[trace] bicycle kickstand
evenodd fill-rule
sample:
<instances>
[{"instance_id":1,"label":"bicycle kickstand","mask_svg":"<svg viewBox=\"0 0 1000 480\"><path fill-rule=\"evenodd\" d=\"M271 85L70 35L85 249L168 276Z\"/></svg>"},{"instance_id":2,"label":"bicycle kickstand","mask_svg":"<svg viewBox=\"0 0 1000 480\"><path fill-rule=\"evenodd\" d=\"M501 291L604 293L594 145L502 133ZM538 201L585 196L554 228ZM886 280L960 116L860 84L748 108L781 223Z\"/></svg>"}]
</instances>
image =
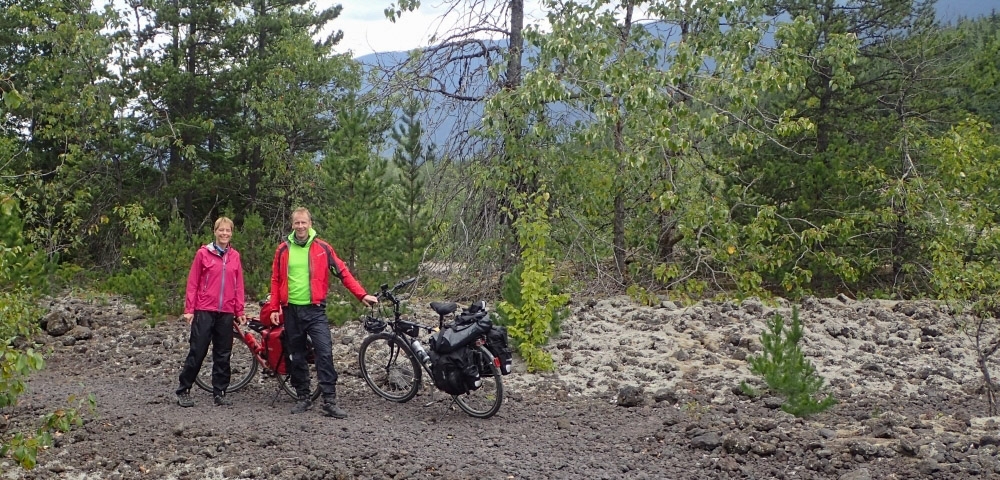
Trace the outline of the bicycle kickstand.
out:
<instances>
[{"instance_id":1,"label":"bicycle kickstand","mask_svg":"<svg viewBox=\"0 0 1000 480\"><path fill-rule=\"evenodd\" d=\"M281 385L279 384L276 388L275 392L272 398L270 405L274 409L276 401L283 392Z\"/></svg>"}]
</instances>

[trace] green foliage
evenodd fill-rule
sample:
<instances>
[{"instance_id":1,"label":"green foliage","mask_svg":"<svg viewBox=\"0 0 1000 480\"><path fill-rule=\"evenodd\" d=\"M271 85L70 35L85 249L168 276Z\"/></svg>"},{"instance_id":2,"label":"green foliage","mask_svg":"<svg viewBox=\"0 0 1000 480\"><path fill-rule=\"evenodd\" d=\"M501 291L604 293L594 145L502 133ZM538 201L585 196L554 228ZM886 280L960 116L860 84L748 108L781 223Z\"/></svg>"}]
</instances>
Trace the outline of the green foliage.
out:
<instances>
[{"instance_id":1,"label":"green foliage","mask_svg":"<svg viewBox=\"0 0 1000 480\"><path fill-rule=\"evenodd\" d=\"M84 400L77 402L76 408L60 409L42 416L42 424L33 434L27 435L22 432L18 432L0 446L0 457L10 456L21 467L27 470L33 469L37 464L37 458L39 450L49 447L53 444L53 432L65 433L76 427L83 426L83 417L79 410L86 404L91 414L96 408L96 398L91 394ZM72 397L68 400L73 403L74 399Z\"/></svg>"},{"instance_id":2,"label":"green foliage","mask_svg":"<svg viewBox=\"0 0 1000 480\"><path fill-rule=\"evenodd\" d=\"M973 311L985 317L996 317L1000 309L1000 230L997 223L1000 218L1000 194L995 187L1000 181L1000 171L995 166L1000 163L1000 147L990 125L971 119L953 127L949 132L928 142L929 152L928 166L936 175L900 186L899 192L915 207L913 212L924 212L907 219L913 230L922 232L926 239L920 246L923 265L933 266L929 275L929 283L938 297L959 304L968 302Z\"/></svg>"},{"instance_id":3,"label":"green foliage","mask_svg":"<svg viewBox=\"0 0 1000 480\"><path fill-rule=\"evenodd\" d=\"M508 273L503 278L501 289L501 296L503 300L515 308L521 308L524 303L521 296L521 276L524 270L524 265L519 263ZM500 309L497 312L501 325L509 325L513 322L505 315L504 310Z\"/></svg>"},{"instance_id":4,"label":"green foliage","mask_svg":"<svg viewBox=\"0 0 1000 480\"><path fill-rule=\"evenodd\" d=\"M0 408L15 405L17 398L27 389L27 377L34 371L41 370L44 366L44 360L42 356L31 348L22 351L11 346L12 340L8 338L0 347Z\"/></svg>"},{"instance_id":5,"label":"green foliage","mask_svg":"<svg viewBox=\"0 0 1000 480\"><path fill-rule=\"evenodd\" d=\"M338 126L319 165L316 189L312 194L317 208L310 209L314 214L314 225L320 237L327 240L359 281L370 289L379 284L393 281L401 276L400 238L401 224L386 192L388 186L387 173L388 161L375 154L375 146L387 128L384 115L373 113L366 107L352 103L337 115ZM361 304L352 299L355 308L361 308Z\"/></svg>"},{"instance_id":6,"label":"green foliage","mask_svg":"<svg viewBox=\"0 0 1000 480\"><path fill-rule=\"evenodd\" d=\"M748 396L753 398L757 398L761 396L760 391L747 383L746 381L741 381L739 387L742 393Z\"/></svg>"},{"instance_id":7,"label":"green foliage","mask_svg":"<svg viewBox=\"0 0 1000 480\"><path fill-rule=\"evenodd\" d=\"M275 248L279 241L274 235L270 235L264 225L262 216L255 212L244 215L242 226L238 231L234 232L233 245L239 250L244 271L244 284L247 302L262 300L269 293L273 259Z\"/></svg>"},{"instance_id":8,"label":"green foliage","mask_svg":"<svg viewBox=\"0 0 1000 480\"><path fill-rule=\"evenodd\" d=\"M368 287L409 275L421 259L463 267L481 290L495 292L501 274L520 262L516 286L504 285L504 298L519 311L533 302L519 297L522 289L560 293L531 276L545 269L524 260L519 246L527 232L545 223L545 260L569 265L575 279L649 303L659 296L690 301L724 291L738 297L798 296L844 289L869 297L935 296L991 313L998 301L998 169L1000 15L939 25L925 2L848 0L834 2L702 1L697 9L667 1L545 3L549 27L525 26L525 61L490 52L491 81L509 88L481 88L474 72L456 81L461 93L484 92L482 126L469 141L428 148L425 114L401 84L425 91L438 73L473 72L454 62L438 70L446 49L414 55L407 64L432 67L359 94L362 69L349 55L335 54L337 6L318 11L301 2L272 3L153 2L137 12L88 9L66 1L8 1L0 12L0 186L0 284L46 288L55 269L62 284L99 275L158 315L176 307L194 238L218 212L231 212L241 230L234 240L244 257L248 297L261 297L267 288L274 243L287 229L292 205L311 206L319 229ZM542 193L549 192L544 223L517 202ZM418 0L393 1L385 13L394 20L419 7ZM643 23L678 26L670 45ZM397 148L390 163L382 156L388 131ZM179 219L183 229L161 224L149 217ZM510 65L524 66L523 76L504 78Z\"/></svg>"},{"instance_id":9,"label":"green foliage","mask_svg":"<svg viewBox=\"0 0 1000 480\"><path fill-rule=\"evenodd\" d=\"M626 288L626 292L633 300L638 302L643 305L650 306L658 305L660 301L659 297L654 293L638 285L634 284Z\"/></svg>"},{"instance_id":10,"label":"green foliage","mask_svg":"<svg viewBox=\"0 0 1000 480\"><path fill-rule=\"evenodd\" d=\"M37 291L43 291L49 286L48 277L52 270L52 263L47 261L45 255L39 255L31 244L25 242L23 236L24 223L20 215L19 201L13 196L7 195L0 189L0 285L6 289L30 288Z\"/></svg>"},{"instance_id":11,"label":"green foliage","mask_svg":"<svg viewBox=\"0 0 1000 480\"><path fill-rule=\"evenodd\" d=\"M162 232L149 230L149 224L142 221L135 222L126 220L125 224L131 224L134 242L125 249L122 270L108 278L106 286L110 291L129 297L153 318L153 325L164 315L183 312L186 283L193 257L200 246L211 240L210 233L208 238L188 234L181 219L175 216Z\"/></svg>"},{"instance_id":12,"label":"green foliage","mask_svg":"<svg viewBox=\"0 0 1000 480\"><path fill-rule=\"evenodd\" d=\"M31 374L44 368L45 362L41 354L33 348L15 348L13 342L16 337L27 338L38 332L38 319L41 315L41 309L35 306L34 297L27 289L17 289L9 291L0 292L0 340L0 372L0 408L15 407L18 397L28 389L28 379ZM66 432L72 427L82 425L82 421L76 409L61 409L46 415L43 419L43 424L33 435L15 431L9 438L0 438L0 457L10 456L21 468L32 469L37 463L37 453L39 449L52 444L51 432L56 431ZM0 265L0 273L5 269Z\"/></svg>"},{"instance_id":13,"label":"green foliage","mask_svg":"<svg viewBox=\"0 0 1000 480\"><path fill-rule=\"evenodd\" d=\"M0 190L0 343L16 337L24 339L29 338L38 331L38 321L42 312L35 304L36 291L30 288L45 280L44 257L34 253L30 245L24 245L14 230L21 224L16 215L16 201L9 197L4 197ZM20 356L16 363L27 361ZM8 389L0 389L1 394Z\"/></svg>"},{"instance_id":14,"label":"green foliage","mask_svg":"<svg viewBox=\"0 0 1000 480\"><path fill-rule=\"evenodd\" d=\"M941 135L941 126L953 125L964 116L955 108L962 102L947 96L957 88L953 72L969 64L959 36L932 21L932 11L907 0L895 0L871 4L866 2L802 3L777 4L792 17L806 19L805 24L780 26L776 37L785 52L815 61L807 70L791 58L777 57L775 65L794 65L795 84L760 96L761 107L793 120L809 121L808 128L786 132L750 153L732 145L736 163L725 178L725 202L735 206L728 217L729 227L713 227L713 237L721 241L712 248L712 257L729 271L739 291L763 296L765 291L795 297L812 292L827 294L842 288L864 294L907 296L928 294L928 273L938 271L926 248L944 224L938 210L938 181L947 179L934 170L937 156L928 149L929 140Z\"/></svg>"},{"instance_id":15,"label":"green foliage","mask_svg":"<svg viewBox=\"0 0 1000 480\"><path fill-rule=\"evenodd\" d=\"M420 0L398 0L398 7L396 3L390 3L389 7L384 9L384 15L390 22L395 23L397 19L401 17L403 12L412 12L420 7Z\"/></svg>"},{"instance_id":16,"label":"green foliage","mask_svg":"<svg viewBox=\"0 0 1000 480\"><path fill-rule=\"evenodd\" d=\"M107 155L115 132L111 118L116 107L130 99L118 89L107 58L120 40L102 30L113 28L114 15L106 11L91 10L69 2L29 0L23 2L7 3L1 11L0 62L7 72L17 72L9 80L10 89L5 88L0 135L18 145L15 161L0 152L0 168L10 167L15 175L5 178L4 183L14 186L12 194L20 199L24 223L23 237L51 261L86 245L87 238L98 228L101 209L112 196L112 181L103 168L113 162Z\"/></svg>"},{"instance_id":17,"label":"green foliage","mask_svg":"<svg viewBox=\"0 0 1000 480\"><path fill-rule=\"evenodd\" d=\"M544 190L522 206L523 211L514 224L519 236L519 243L522 250L519 277L508 276L504 300L499 303L497 310L511 337L530 371L551 371L554 367L552 357L539 347L545 345L562 320L568 315L567 303L570 295L555 293L552 281L554 267L547 253L550 226L548 220L547 210L549 195ZM519 288L514 287L515 282L519 284Z\"/></svg>"},{"instance_id":18,"label":"green foliage","mask_svg":"<svg viewBox=\"0 0 1000 480\"><path fill-rule=\"evenodd\" d=\"M342 326L351 321L359 318L361 309L358 305L358 302L354 301L353 296L348 301L334 302L328 302L326 309L327 318L330 323L336 326Z\"/></svg>"},{"instance_id":19,"label":"green foliage","mask_svg":"<svg viewBox=\"0 0 1000 480\"><path fill-rule=\"evenodd\" d=\"M783 410L798 417L802 417L825 411L837 402L830 394L818 402L814 396L823 390L824 379L816 373L815 368L804 356L799 346L803 331L797 308L792 312L792 323L786 331L784 318L779 314L775 314L767 325L767 329L761 333L762 353L748 358L751 371L763 378L769 389L785 397L785 402L782 406Z\"/></svg>"}]
</instances>

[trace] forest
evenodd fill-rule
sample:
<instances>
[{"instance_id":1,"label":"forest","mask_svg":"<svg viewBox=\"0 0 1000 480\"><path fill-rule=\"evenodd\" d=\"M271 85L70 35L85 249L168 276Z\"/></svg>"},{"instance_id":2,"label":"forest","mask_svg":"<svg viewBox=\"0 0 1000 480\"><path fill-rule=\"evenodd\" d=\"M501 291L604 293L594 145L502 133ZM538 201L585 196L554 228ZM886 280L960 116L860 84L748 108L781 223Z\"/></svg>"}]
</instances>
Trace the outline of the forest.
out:
<instances>
[{"instance_id":1,"label":"forest","mask_svg":"<svg viewBox=\"0 0 1000 480\"><path fill-rule=\"evenodd\" d=\"M295 206L309 207L317 229L367 288L420 274L423 292L454 299L491 298L531 368L552 368L541 350L572 296L626 294L641 302L837 295L871 298L932 298L954 303L989 318L996 316L1000 286L1000 15L942 21L930 0L545 1L546 25L525 23L524 0L445 0L462 25L436 35L434 44L386 65L362 63L332 49L343 38L336 25L343 6L320 10L306 0L137 0L101 5L79 0L0 0L0 337L8 340L3 352L25 352L23 338L36 328L38 296L68 291L106 292L130 297L155 319L180 314L187 270L196 247L211 240L211 223L222 214L235 220L234 246L243 253L248 302L266 295L274 246L289 230L289 213ZM421 2L400 0L386 6L386 21L405 22ZM340 323L359 314L356 305L331 301L330 317ZM444 133L441 117L463 118Z\"/></svg>"}]
</instances>

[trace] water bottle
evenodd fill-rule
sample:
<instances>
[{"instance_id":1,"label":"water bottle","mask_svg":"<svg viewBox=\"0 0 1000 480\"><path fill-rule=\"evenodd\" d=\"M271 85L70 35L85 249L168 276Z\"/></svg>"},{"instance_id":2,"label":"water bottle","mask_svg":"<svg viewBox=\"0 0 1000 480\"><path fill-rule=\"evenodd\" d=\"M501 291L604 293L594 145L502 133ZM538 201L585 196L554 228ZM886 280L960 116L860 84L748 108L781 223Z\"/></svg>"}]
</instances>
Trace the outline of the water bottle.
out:
<instances>
[{"instance_id":1,"label":"water bottle","mask_svg":"<svg viewBox=\"0 0 1000 480\"><path fill-rule=\"evenodd\" d=\"M425 365L430 366L431 360L429 355L418 340L414 339L411 344L411 347L418 360Z\"/></svg>"}]
</instances>

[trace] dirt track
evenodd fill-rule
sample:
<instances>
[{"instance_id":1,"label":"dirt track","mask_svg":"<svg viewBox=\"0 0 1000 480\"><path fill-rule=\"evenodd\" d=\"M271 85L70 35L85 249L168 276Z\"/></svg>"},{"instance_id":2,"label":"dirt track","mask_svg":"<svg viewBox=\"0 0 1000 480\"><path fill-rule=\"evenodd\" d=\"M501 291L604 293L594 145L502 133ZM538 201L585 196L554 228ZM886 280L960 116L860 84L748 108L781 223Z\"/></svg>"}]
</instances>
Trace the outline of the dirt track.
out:
<instances>
[{"instance_id":1,"label":"dirt track","mask_svg":"<svg viewBox=\"0 0 1000 480\"><path fill-rule=\"evenodd\" d=\"M697 375L679 373L697 371L707 354L672 355L676 368L671 389L641 393L637 403L607 395L577 394L580 379L572 375L530 375L520 371L509 377L508 400L495 418L480 421L464 415L445 395L425 389L408 404L394 404L378 398L358 377L354 357L361 336L357 326L335 331L335 360L341 373L340 402L351 416L344 421L323 417L317 408L303 415L290 415L291 399L282 392L275 396L276 381L267 378L232 396L234 407L214 407L209 393L194 389L195 408L178 408L172 392L186 347L186 327L180 320L149 327L147 320L129 307L115 304L90 314L86 307L66 307L76 318L78 340L67 340L72 334L47 338L53 348L46 370L31 378L31 389L14 412L14 425L35 421L42 414L65 405L69 396L94 393L99 410L79 429L58 438L55 447L40 454L38 468L27 473L4 463L3 478L127 479L166 478L194 479L455 478L516 479L557 478L649 478L692 479L715 478L989 478L1000 473L996 436L984 436L968 413L983 410L980 398L925 379L921 395L894 395L890 392L839 391L840 404L831 411L804 421L780 412L774 399L751 399L734 394L731 381L698 383ZM585 350L572 340L573 319L559 349L572 353ZM575 317L601 314L600 306L578 307ZM734 354L709 347L717 355L730 358ZM702 312L707 320L720 309ZM608 321L622 325L622 316Z\"/></svg>"}]
</instances>

